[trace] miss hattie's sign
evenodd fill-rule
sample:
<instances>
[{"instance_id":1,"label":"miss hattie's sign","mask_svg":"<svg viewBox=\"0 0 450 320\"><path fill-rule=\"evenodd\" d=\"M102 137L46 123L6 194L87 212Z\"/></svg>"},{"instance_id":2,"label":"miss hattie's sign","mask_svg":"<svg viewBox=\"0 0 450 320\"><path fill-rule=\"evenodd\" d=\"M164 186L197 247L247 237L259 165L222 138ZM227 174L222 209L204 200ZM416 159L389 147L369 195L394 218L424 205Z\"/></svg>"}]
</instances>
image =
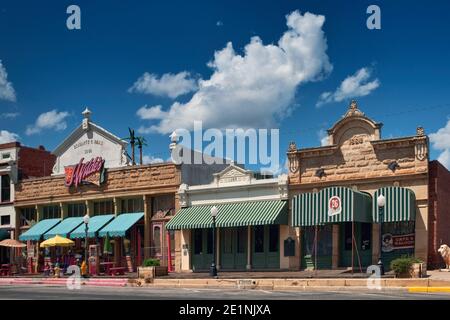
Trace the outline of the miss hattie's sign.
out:
<instances>
[{"instance_id":1,"label":"miss hattie's sign","mask_svg":"<svg viewBox=\"0 0 450 320\"><path fill-rule=\"evenodd\" d=\"M342 210L342 205L340 197L337 196L333 196L329 199L328 204L328 216L332 216L340 214Z\"/></svg>"},{"instance_id":2,"label":"miss hattie's sign","mask_svg":"<svg viewBox=\"0 0 450 320\"><path fill-rule=\"evenodd\" d=\"M71 166L65 166L65 185L68 187L74 186L77 187L82 184L89 184L100 185L104 182L105 178L105 170L104 166L105 160L101 157L92 158L90 161L84 163L84 158L82 158L78 164Z\"/></svg>"}]
</instances>

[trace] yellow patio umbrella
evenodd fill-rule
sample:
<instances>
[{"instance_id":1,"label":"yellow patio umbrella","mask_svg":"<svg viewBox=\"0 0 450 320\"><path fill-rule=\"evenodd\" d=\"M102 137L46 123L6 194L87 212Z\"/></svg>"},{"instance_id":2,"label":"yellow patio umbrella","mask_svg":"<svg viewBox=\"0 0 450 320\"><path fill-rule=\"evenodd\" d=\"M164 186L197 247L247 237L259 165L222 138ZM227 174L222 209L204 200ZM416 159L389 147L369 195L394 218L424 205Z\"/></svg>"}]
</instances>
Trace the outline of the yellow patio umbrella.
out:
<instances>
[{"instance_id":1,"label":"yellow patio umbrella","mask_svg":"<svg viewBox=\"0 0 450 320\"><path fill-rule=\"evenodd\" d=\"M67 247L72 246L75 244L74 241L71 240L67 238L56 235L57 236L48 239L42 242L40 245L41 248L52 247Z\"/></svg>"}]
</instances>

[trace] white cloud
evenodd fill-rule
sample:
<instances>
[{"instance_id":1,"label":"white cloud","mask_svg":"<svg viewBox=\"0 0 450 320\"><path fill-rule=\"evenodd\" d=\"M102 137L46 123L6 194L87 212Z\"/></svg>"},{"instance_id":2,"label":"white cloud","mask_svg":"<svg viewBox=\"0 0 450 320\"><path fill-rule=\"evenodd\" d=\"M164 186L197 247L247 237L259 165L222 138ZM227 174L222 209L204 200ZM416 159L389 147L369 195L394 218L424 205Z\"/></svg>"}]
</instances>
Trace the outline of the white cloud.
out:
<instances>
[{"instance_id":1,"label":"white cloud","mask_svg":"<svg viewBox=\"0 0 450 320\"><path fill-rule=\"evenodd\" d=\"M0 114L0 118L7 119L13 119L19 116L21 114L17 112L9 112L11 113L6 113Z\"/></svg>"},{"instance_id":2,"label":"white cloud","mask_svg":"<svg viewBox=\"0 0 450 320\"><path fill-rule=\"evenodd\" d=\"M319 141L320 139L321 146L328 146L329 144L329 137L327 131L323 129L321 129L318 133Z\"/></svg>"},{"instance_id":3,"label":"white cloud","mask_svg":"<svg viewBox=\"0 0 450 320\"><path fill-rule=\"evenodd\" d=\"M212 127L221 128L230 127L255 128L272 127L281 119L288 115L292 108L292 103L298 86L307 82L320 80L332 70L332 66L326 53L327 43L322 27L325 21L325 16L306 13L302 15L297 10L286 16L288 29L279 40L277 44L270 44L264 45L260 37L253 37L250 42L245 46L243 55L237 54L230 41L222 50L215 52L214 59L208 65L214 72L208 80L199 80L199 88L187 103L174 102L158 123L146 128L141 128L141 132L158 132L164 134L169 133L178 128L192 129L194 120L202 121L203 128ZM155 113L159 114L160 109L155 106Z\"/></svg>"},{"instance_id":4,"label":"white cloud","mask_svg":"<svg viewBox=\"0 0 450 320\"><path fill-rule=\"evenodd\" d=\"M435 133L430 133L429 136L430 140L432 143L432 147L437 150L442 151L437 160L442 163L446 168L450 170L450 120L448 120L446 126L440 129Z\"/></svg>"},{"instance_id":5,"label":"white cloud","mask_svg":"<svg viewBox=\"0 0 450 320\"><path fill-rule=\"evenodd\" d=\"M165 161L161 158L152 156L144 155L142 161L143 159L143 164L149 164L162 163Z\"/></svg>"},{"instance_id":6,"label":"white cloud","mask_svg":"<svg viewBox=\"0 0 450 320\"><path fill-rule=\"evenodd\" d=\"M70 114L67 112L59 112L55 109L48 112L39 115L34 125L27 126L26 133L28 135L32 135L40 132L44 129L52 129L58 131L63 130L67 128L67 124L65 120Z\"/></svg>"},{"instance_id":7,"label":"white cloud","mask_svg":"<svg viewBox=\"0 0 450 320\"><path fill-rule=\"evenodd\" d=\"M316 105L318 107L328 103L336 102L340 102L346 99L367 96L374 90L379 87L380 83L378 79L368 82L371 76L372 70L366 67L360 69L354 74L345 78L335 92L325 92L320 95L319 100Z\"/></svg>"},{"instance_id":8,"label":"white cloud","mask_svg":"<svg viewBox=\"0 0 450 320\"><path fill-rule=\"evenodd\" d=\"M161 110L162 106L161 105L157 105L157 106L150 107L144 106L139 109L136 113L140 118L145 120L162 119L164 118L166 114L165 112Z\"/></svg>"},{"instance_id":9,"label":"white cloud","mask_svg":"<svg viewBox=\"0 0 450 320\"><path fill-rule=\"evenodd\" d=\"M0 130L0 144L5 143L13 142L18 140L19 138L20 137L16 134L5 130Z\"/></svg>"},{"instance_id":10,"label":"white cloud","mask_svg":"<svg viewBox=\"0 0 450 320\"><path fill-rule=\"evenodd\" d=\"M8 81L7 76L8 78L8 75L4 66L3 65L1 59L0 62L0 100L5 100L13 102L17 101L16 100L16 94L12 83Z\"/></svg>"},{"instance_id":11,"label":"white cloud","mask_svg":"<svg viewBox=\"0 0 450 320\"><path fill-rule=\"evenodd\" d=\"M189 72L184 71L177 74L165 73L158 79L157 75L146 72L136 81L132 87L127 90L131 93L133 92L156 95L157 96L167 96L171 98L175 98L181 95L183 95L196 90L197 86L196 80L192 78Z\"/></svg>"}]
</instances>

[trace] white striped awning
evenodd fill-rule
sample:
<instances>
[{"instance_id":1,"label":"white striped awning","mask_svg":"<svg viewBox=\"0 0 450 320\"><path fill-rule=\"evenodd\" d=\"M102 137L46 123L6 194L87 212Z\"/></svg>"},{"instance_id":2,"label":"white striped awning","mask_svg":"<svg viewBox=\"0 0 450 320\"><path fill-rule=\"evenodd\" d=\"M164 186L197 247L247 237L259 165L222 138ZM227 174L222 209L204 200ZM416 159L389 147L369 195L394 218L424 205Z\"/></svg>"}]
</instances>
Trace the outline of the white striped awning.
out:
<instances>
[{"instance_id":1,"label":"white striped awning","mask_svg":"<svg viewBox=\"0 0 450 320\"><path fill-rule=\"evenodd\" d=\"M380 213L377 201L378 196L381 194L386 198L386 203L383 211L382 212L383 215L382 222L390 222L413 221L415 220L416 210L416 201L414 192L410 189L399 187L384 187L379 189L374 193L374 197L372 213L374 222L379 223L380 221Z\"/></svg>"}]
</instances>

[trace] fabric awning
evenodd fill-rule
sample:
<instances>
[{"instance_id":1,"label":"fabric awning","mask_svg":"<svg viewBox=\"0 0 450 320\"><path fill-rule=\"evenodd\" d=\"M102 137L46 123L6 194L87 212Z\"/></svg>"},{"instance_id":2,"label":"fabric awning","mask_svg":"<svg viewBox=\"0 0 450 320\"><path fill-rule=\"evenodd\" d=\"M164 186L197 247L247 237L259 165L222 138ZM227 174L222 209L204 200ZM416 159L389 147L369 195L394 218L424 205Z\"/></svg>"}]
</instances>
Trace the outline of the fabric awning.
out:
<instances>
[{"instance_id":1,"label":"fabric awning","mask_svg":"<svg viewBox=\"0 0 450 320\"><path fill-rule=\"evenodd\" d=\"M412 190L405 188L391 186L393 187L386 187L378 189L374 194L373 209L373 221L379 224L379 210L377 202L377 199L380 194L384 195L386 199L386 203L383 212L383 222L390 222L413 221L415 220L416 212L416 201L414 192Z\"/></svg>"},{"instance_id":2,"label":"fabric awning","mask_svg":"<svg viewBox=\"0 0 450 320\"><path fill-rule=\"evenodd\" d=\"M38 222L25 232L19 236L19 240L22 241L38 241L41 239L42 235L57 225L63 220L59 219L45 219Z\"/></svg>"},{"instance_id":3,"label":"fabric awning","mask_svg":"<svg viewBox=\"0 0 450 320\"><path fill-rule=\"evenodd\" d=\"M59 224L44 234L44 239L48 239L53 237L57 235L64 237L65 237L83 223L83 218L81 217L70 217L65 219Z\"/></svg>"},{"instance_id":4,"label":"fabric awning","mask_svg":"<svg viewBox=\"0 0 450 320\"><path fill-rule=\"evenodd\" d=\"M218 212L216 220L216 226L220 228L227 227L234 227L255 225L288 224L287 207L288 209L287 201L277 200L271 201L262 201L244 202L224 204L217 204ZM185 229L208 228L212 228L212 219L210 210L214 205L199 205L180 209L171 220L166 225L166 229L171 230Z\"/></svg>"},{"instance_id":5,"label":"fabric awning","mask_svg":"<svg viewBox=\"0 0 450 320\"><path fill-rule=\"evenodd\" d=\"M88 228L88 238L92 238L96 237L97 232L112 220L114 219L114 215L110 214L111 215L100 215L91 217L89 221ZM77 228L72 232L70 234L70 238L72 239L81 238L85 238L86 234L85 233L85 227L84 223Z\"/></svg>"},{"instance_id":6,"label":"fabric awning","mask_svg":"<svg viewBox=\"0 0 450 320\"><path fill-rule=\"evenodd\" d=\"M372 222L372 197L368 194L350 189L350 188L337 186L326 188L316 193L304 193L295 196L292 201L292 226L308 226L321 225L329 223L353 222Z\"/></svg>"},{"instance_id":7,"label":"fabric awning","mask_svg":"<svg viewBox=\"0 0 450 320\"><path fill-rule=\"evenodd\" d=\"M144 213L125 213L119 215L99 231L99 237L105 237L107 233L111 237L123 237L126 235L126 231L129 229L141 219L144 217Z\"/></svg>"}]
</instances>

